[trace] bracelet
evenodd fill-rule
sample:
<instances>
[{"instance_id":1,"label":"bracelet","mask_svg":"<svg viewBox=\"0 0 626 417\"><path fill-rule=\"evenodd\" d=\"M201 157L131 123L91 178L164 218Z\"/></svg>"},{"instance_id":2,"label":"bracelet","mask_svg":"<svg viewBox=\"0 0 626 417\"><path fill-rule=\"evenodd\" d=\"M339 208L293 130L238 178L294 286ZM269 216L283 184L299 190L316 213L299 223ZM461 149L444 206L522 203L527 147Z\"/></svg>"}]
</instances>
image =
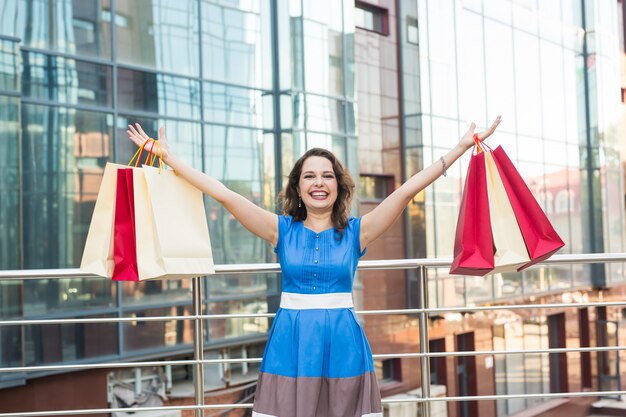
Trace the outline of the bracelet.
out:
<instances>
[{"instance_id":1,"label":"bracelet","mask_svg":"<svg viewBox=\"0 0 626 417\"><path fill-rule=\"evenodd\" d=\"M447 173L446 170L446 163L442 155L440 158L440 160L442 164L442 174L445 178Z\"/></svg>"}]
</instances>

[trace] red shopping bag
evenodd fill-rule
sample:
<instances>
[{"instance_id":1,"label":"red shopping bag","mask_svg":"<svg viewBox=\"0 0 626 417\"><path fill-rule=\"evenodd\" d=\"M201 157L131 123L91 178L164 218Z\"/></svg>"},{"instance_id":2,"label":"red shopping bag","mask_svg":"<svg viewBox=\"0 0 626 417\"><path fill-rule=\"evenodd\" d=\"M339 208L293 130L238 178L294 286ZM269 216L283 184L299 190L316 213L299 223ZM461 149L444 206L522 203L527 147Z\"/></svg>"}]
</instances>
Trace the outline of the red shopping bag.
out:
<instances>
[{"instance_id":1,"label":"red shopping bag","mask_svg":"<svg viewBox=\"0 0 626 417\"><path fill-rule=\"evenodd\" d=\"M122 169L117 170L117 180L114 225L114 236L113 249L114 267L112 279L119 281L138 281L139 277L138 273L135 230L134 203L133 168Z\"/></svg>"},{"instance_id":2,"label":"red shopping bag","mask_svg":"<svg viewBox=\"0 0 626 417\"><path fill-rule=\"evenodd\" d=\"M450 270L450 274L482 276L494 269L494 247L491 227L486 172L485 157L484 153L475 148L475 153L471 157L466 180L457 224L454 249L454 259Z\"/></svg>"},{"instance_id":3,"label":"red shopping bag","mask_svg":"<svg viewBox=\"0 0 626 417\"><path fill-rule=\"evenodd\" d=\"M501 146L498 146L492 153L494 159L513 209L527 248L530 258L530 262L520 267L519 271L548 258L565 245L553 227L523 179Z\"/></svg>"}]
</instances>

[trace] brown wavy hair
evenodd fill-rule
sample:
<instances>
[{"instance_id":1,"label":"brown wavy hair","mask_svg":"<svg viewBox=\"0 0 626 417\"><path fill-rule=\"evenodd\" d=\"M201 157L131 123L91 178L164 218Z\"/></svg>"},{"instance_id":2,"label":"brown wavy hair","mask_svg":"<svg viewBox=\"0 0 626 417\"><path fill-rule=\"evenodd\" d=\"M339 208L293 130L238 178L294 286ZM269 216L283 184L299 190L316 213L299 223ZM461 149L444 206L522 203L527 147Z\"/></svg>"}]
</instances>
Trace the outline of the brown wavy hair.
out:
<instances>
[{"instance_id":1,"label":"brown wavy hair","mask_svg":"<svg viewBox=\"0 0 626 417\"><path fill-rule=\"evenodd\" d=\"M297 189L305 160L313 156L323 157L327 159L331 162L337 183L338 194L332 210L331 219L334 228L339 232L340 236L343 234L343 230L347 227L354 193L355 184L350 174L344 167L338 158L331 152L322 148L313 148L309 150L297 160L288 177L288 181L284 189L279 193L278 202L282 207L282 214L292 216L293 221L304 221L307 217L307 211L305 206L298 207L299 195Z\"/></svg>"}]
</instances>

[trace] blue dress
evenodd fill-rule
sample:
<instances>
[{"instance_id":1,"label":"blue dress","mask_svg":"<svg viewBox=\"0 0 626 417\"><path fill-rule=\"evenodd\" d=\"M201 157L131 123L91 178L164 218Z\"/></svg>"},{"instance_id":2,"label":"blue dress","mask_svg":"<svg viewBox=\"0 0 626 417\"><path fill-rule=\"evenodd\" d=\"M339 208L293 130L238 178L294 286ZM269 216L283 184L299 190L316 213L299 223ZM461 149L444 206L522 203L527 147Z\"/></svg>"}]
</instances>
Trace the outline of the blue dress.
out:
<instances>
[{"instance_id":1,"label":"blue dress","mask_svg":"<svg viewBox=\"0 0 626 417\"><path fill-rule=\"evenodd\" d=\"M282 286L281 303L270 330L262 361L252 414L253 417L382 417L382 406L369 343L354 311L352 300L352 287L358 260L365 252L360 250L360 218L351 218L341 237L335 229L329 229L318 233L305 227L302 222L294 222L290 216L279 216L278 225L279 236L276 250L282 271Z\"/></svg>"}]
</instances>

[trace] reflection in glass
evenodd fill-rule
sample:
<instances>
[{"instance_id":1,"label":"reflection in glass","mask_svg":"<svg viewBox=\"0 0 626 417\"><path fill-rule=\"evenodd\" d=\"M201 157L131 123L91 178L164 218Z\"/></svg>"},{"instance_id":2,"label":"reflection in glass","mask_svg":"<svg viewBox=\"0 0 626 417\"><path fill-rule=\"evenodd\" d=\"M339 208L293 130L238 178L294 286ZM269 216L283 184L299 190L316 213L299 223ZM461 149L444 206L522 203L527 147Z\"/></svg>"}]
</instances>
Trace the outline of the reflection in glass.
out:
<instances>
[{"instance_id":1,"label":"reflection in glass","mask_svg":"<svg viewBox=\"0 0 626 417\"><path fill-rule=\"evenodd\" d=\"M19 196L20 181L19 174L19 98L13 97L0 96L0 173L0 230L0 269L18 269L22 267L20 257L20 245L21 247L19 224L20 209ZM20 299L13 299L16 303Z\"/></svg>"},{"instance_id":2,"label":"reflection in glass","mask_svg":"<svg viewBox=\"0 0 626 417\"><path fill-rule=\"evenodd\" d=\"M334 99L307 94L306 99L307 129L313 130L318 132L341 133L345 133L345 125L344 102Z\"/></svg>"},{"instance_id":3,"label":"reflection in glass","mask_svg":"<svg viewBox=\"0 0 626 417\"><path fill-rule=\"evenodd\" d=\"M515 84L514 75L512 37L512 28L489 19L485 19L485 56L486 62L485 66L486 74L486 78L488 117L495 117L495 115L500 114L513 118L515 113L515 99L514 88ZM502 3L498 1L492 2L489 4ZM504 126L499 128L500 131Z\"/></svg>"},{"instance_id":4,"label":"reflection in glass","mask_svg":"<svg viewBox=\"0 0 626 417\"><path fill-rule=\"evenodd\" d=\"M13 366L20 366L22 357L23 346L22 341L22 335L23 327L19 326L4 326L0 328L0 367ZM0 282L0 320L20 319L22 312L22 306L20 302L21 294L23 290L21 281L16 281L6 280Z\"/></svg>"},{"instance_id":5,"label":"reflection in glass","mask_svg":"<svg viewBox=\"0 0 626 417\"><path fill-rule=\"evenodd\" d=\"M89 324L41 325L26 326L25 335L25 365L30 366L49 363L72 362L95 357L114 355L118 353L117 332L117 323L87 323ZM111 317L109 316L88 316L92 317Z\"/></svg>"},{"instance_id":6,"label":"reflection in glass","mask_svg":"<svg viewBox=\"0 0 626 417\"><path fill-rule=\"evenodd\" d=\"M245 294L262 293L277 291L277 276L269 274L244 274L242 275L227 275L225 276L215 275L208 278L206 287L207 293L209 298L230 297L234 297Z\"/></svg>"},{"instance_id":7,"label":"reflection in glass","mask_svg":"<svg viewBox=\"0 0 626 417\"><path fill-rule=\"evenodd\" d=\"M512 395L519 395L525 393L525 382L524 355L518 354L509 354L505 356L505 367L507 374L506 393ZM523 327L521 321L516 321L505 324L505 340L506 350L524 350ZM508 414L513 414L526 408L524 398L514 398L507 401L507 408Z\"/></svg>"},{"instance_id":8,"label":"reflection in glass","mask_svg":"<svg viewBox=\"0 0 626 417\"><path fill-rule=\"evenodd\" d=\"M107 58L111 57L110 36L110 19L107 19L107 13L110 9L110 0L27 0L20 3L17 34L25 45L36 48L45 49L50 49L62 52Z\"/></svg>"},{"instance_id":9,"label":"reflection in glass","mask_svg":"<svg viewBox=\"0 0 626 417\"><path fill-rule=\"evenodd\" d=\"M265 317L255 317L253 318L243 318L221 319L211 320L209 324L209 340L221 339L266 333L268 329L268 319ZM210 314L222 314L226 313L233 314L247 314L266 313L268 310L268 304L266 298L257 298L259 299L235 300L223 302L215 302L209 303L209 310Z\"/></svg>"},{"instance_id":10,"label":"reflection in glass","mask_svg":"<svg viewBox=\"0 0 626 417\"><path fill-rule=\"evenodd\" d=\"M549 380L549 373L542 372L548 365L548 354L524 354L525 368L525 392L531 394L537 394L549 391L549 384L546 391L545 382ZM523 326L524 334L524 344L523 349L531 350L548 349L547 327L539 318L534 317L524 322ZM526 400L526 406L529 407L535 404L543 402L545 399L537 398L530 398Z\"/></svg>"},{"instance_id":11,"label":"reflection in glass","mask_svg":"<svg viewBox=\"0 0 626 417\"><path fill-rule=\"evenodd\" d=\"M123 110L148 112L160 114L170 117L180 117L196 119L200 119L200 87L199 82L191 79L147 72L118 68L118 87L119 107Z\"/></svg>"},{"instance_id":12,"label":"reflection in glass","mask_svg":"<svg viewBox=\"0 0 626 417\"><path fill-rule=\"evenodd\" d=\"M52 313L65 312L76 310L82 310L93 307L106 308L115 306L116 288L109 279L75 278L53 279L29 280L24 281L24 294L23 298L24 308L24 317L31 318L45 316Z\"/></svg>"},{"instance_id":13,"label":"reflection in glass","mask_svg":"<svg viewBox=\"0 0 626 417\"><path fill-rule=\"evenodd\" d=\"M202 149L201 130L200 123L189 122L173 120L158 120L153 118L124 116L119 116L117 120L116 155L116 161L121 164L127 164L138 148L130 141L126 132L129 124L139 123L147 134L151 137L158 138L158 130L160 126L164 126L169 147L177 157L185 161L190 164L195 168L202 169Z\"/></svg>"},{"instance_id":14,"label":"reflection in glass","mask_svg":"<svg viewBox=\"0 0 626 417\"><path fill-rule=\"evenodd\" d=\"M193 0L181 0L173 2L165 2L154 0L117 0L116 5L116 21L117 60L125 63L147 67L169 72L190 75L199 76L198 19L197 2Z\"/></svg>"},{"instance_id":15,"label":"reflection in glass","mask_svg":"<svg viewBox=\"0 0 626 417\"><path fill-rule=\"evenodd\" d=\"M271 59L269 32L269 2L242 2L238 4L231 2L227 5L219 5L203 0L202 5L203 25L202 42L204 46L203 53L203 77L213 81L219 81L253 87L271 88L271 72L269 68ZM246 9L246 5L251 6Z\"/></svg>"},{"instance_id":16,"label":"reflection in glass","mask_svg":"<svg viewBox=\"0 0 626 417\"><path fill-rule=\"evenodd\" d=\"M110 107L112 98L111 67L103 65L39 53L23 51L22 56L22 95L43 100L47 100L70 104L83 104Z\"/></svg>"},{"instance_id":17,"label":"reflection in glass","mask_svg":"<svg viewBox=\"0 0 626 417\"><path fill-rule=\"evenodd\" d=\"M172 304L180 302L189 302L191 299L191 280L187 279L183 280L152 280L140 282L119 282L120 290L122 293L122 301L124 306L128 306L142 304Z\"/></svg>"},{"instance_id":18,"label":"reflection in glass","mask_svg":"<svg viewBox=\"0 0 626 417\"><path fill-rule=\"evenodd\" d=\"M193 325L191 320L149 321L141 321L124 322L123 326L123 348L125 352L139 351L158 348L171 348L186 344L188 345L192 343L192 332ZM162 316L191 316L191 306L173 306L125 313L123 317L132 317L136 318Z\"/></svg>"},{"instance_id":19,"label":"reflection in glass","mask_svg":"<svg viewBox=\"0 0 626 417\"><path fill-rule=\"evenodd\" d=\"M18 0L3 0L0 4L0 35L12 36L16 36L16 26L18 22Z\"/></svg>"},{"instance_id":20,"label":"reflection in glass","mask_svg":"<svg viewBox=\"0 0 626 417\"><path fill-rule=\"evenodd\" d=\"M304 48L305 69L304 73L306 90L315 93L327 95L344 96L343 88L344 84L343 75L343 47L342 43L343 35L341 28L337 29L330 28L325 22L317 22L310 20L305 20L303 24L304 34ZM332 2L335 4L340 5L340 2ZM327 15L332 17L332 12Z\"/></svg>"},{"instance_id":21,"label":"reflection in glass","mask_svg":"<svg viewBox=\"0 0 626 417\"><path fill-rule=\"evenodd\" d=\"M264 120L271 120L272 108L272 103L264 102L261 91L237 87L214 83L205 83L204 88L205 93L204 104L205 108L203 121L223 124L247 126L256 128L271 127L271 125L265 125Z\"/></svg>"},{"instance_id":22,"label":"reflection in glass","mask_svg":"<svg viewBox=\"0 0 626 417\"><path fill-rule=\"evenodd\" d=\"M109 157L113 118L109 114L58 107L24 104L22 108L22 161L23 173L22 178L23 200L30 202L23 207L24 268L62 268L75 267L79 264L101 179L103 169Z\"/></svg>"},{"instance_id":23,"label":"reflection in glass","mask_svg":"<svg viewBox=\"0 0 626 417\"><path fill-rule=\"evenodd\" d=\"M252 201L255 204L273 212L274 202L273 185L270 180L273 176L273 166L266 163L266 149L273 147L273 141L265 142L268 138L258 130L224 126L206 126L205 164L207 174L212 176L223 182L227 187ZM207 199L206 208L208 212L210 233L214 250L213 256L216 263L234 263L265 262L272 251L266 243L246 230L222 205L211 199Z\"/></svg>"},{"instance_id":24,"label":"reflection in glass","mask_svg":"<svg viewBox=\"0 0 626 417\"><path fill-rule=\"evenodd\" d=\"M17 42L6 40L0 40L0 90L19 91L18 60L19 47Z\"/></svg>"}]
</instances>

